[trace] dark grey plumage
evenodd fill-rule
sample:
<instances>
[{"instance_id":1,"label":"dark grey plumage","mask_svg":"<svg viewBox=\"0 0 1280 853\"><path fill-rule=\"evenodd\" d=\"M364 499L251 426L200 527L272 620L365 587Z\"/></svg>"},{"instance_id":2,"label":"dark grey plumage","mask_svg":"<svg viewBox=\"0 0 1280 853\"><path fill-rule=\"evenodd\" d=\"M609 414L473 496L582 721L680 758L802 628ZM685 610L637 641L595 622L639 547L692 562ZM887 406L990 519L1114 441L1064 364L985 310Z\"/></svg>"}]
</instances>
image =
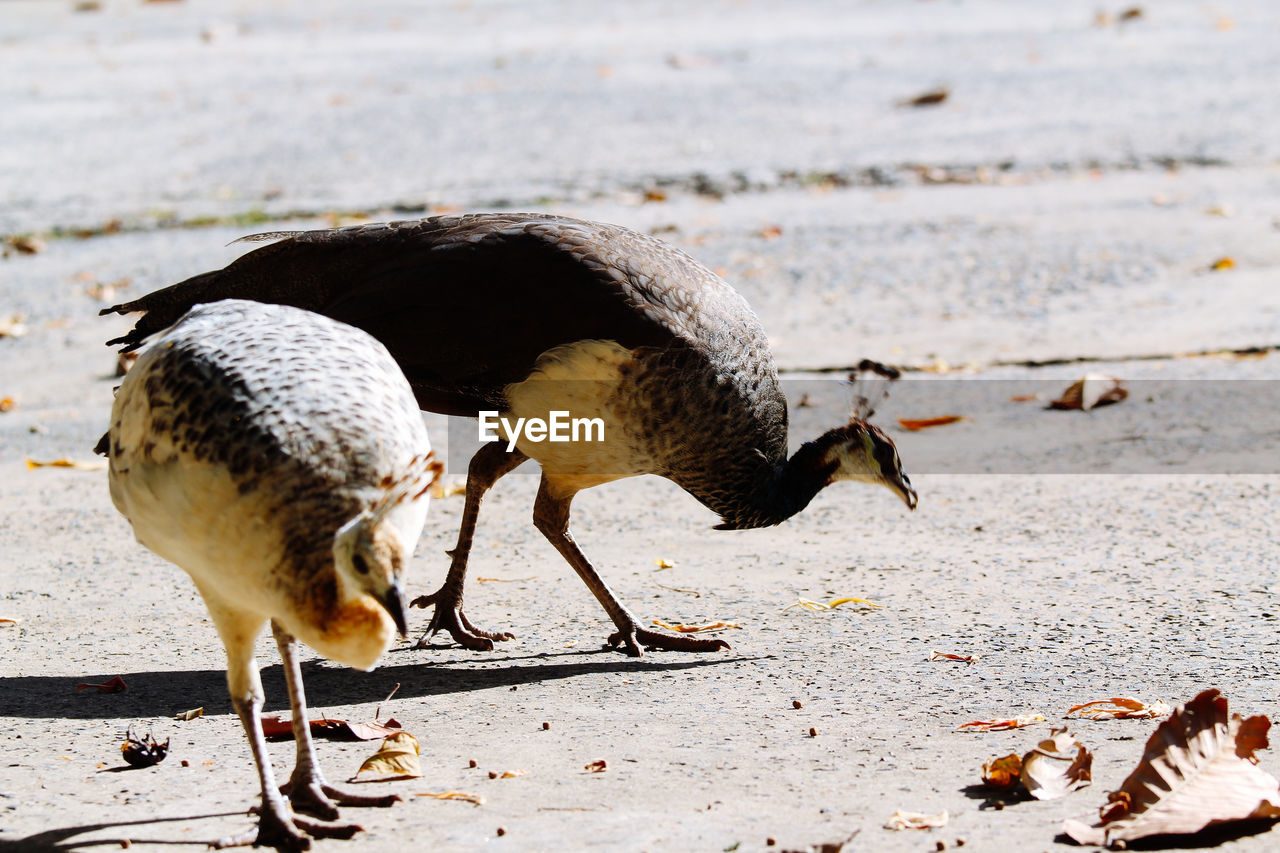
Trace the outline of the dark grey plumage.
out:
<instances>
[{"instance_id":1,"label":"dark grey plumage","mask_svg":"<svg viewBox=\"0 0 1280 853\"><path fill-rule=\"evenodd\" d=\"M530 375L607 377L612 389L600 404L617 419L609 455L583 449L581 458L549 457L550 447L524 444L504 459L487 445L471 464L467 509L449 578L439 594L426 599L438 605L432 628L447 627L462 643L485 648L489 636L470 628L460 611L462 577L479 500L492 482L531 455L543 464L545 478L534 520L591 587L620 628L614 639L636 652L637 627L567 536L568 505L577 490L620 477L650 473L670 478L722 517L725 529L775 525L804 507L819 489L838 478L884 482L914 506L914 495L886 435L860 420L831 431L787 458L787 408L764 330L743 298L711 271L668 243L621 227L537 214L477 214L306 232L279 232L250 238L279 240L228 265L107 311L146 311L132 332L111 342L130 347L196 302L232 297L283 303L313 310L365 329L384 343L403 369L423 409L471 417L483 410L506 410L532 393ZM659 636L669 647L706 648L708 643L645 633L645 643ZM440 616L447 604L457 617Z\"/></svg>"}]
</instances>

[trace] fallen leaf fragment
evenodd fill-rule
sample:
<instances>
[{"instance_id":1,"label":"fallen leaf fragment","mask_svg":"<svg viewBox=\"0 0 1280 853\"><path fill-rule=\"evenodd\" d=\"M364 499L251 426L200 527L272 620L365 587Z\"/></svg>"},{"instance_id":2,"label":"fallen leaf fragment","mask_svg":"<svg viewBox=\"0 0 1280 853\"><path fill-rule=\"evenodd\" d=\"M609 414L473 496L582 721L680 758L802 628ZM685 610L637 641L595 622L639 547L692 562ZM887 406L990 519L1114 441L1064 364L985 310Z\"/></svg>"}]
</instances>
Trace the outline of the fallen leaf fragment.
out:
<instances>
[{"instance_id":1,"label":"fallen leaf fragment","mask_svg":"<svg viewBox=\"0 0 1280 853\"><path fill-rule=\"evenodd\" d=\"M1221 271L1233 269L1236 265L1234 259L1228 256L1224 256L1216 261L1210 266L1210 270L1215 271Z\"/></svg>"},{"instance_id":2,"label":"fallen leaf fragment","mask_svg":"<svg viewBox=\"0 0 1280 853\"><path fill-rule=\"evenodd\" d=\"M430 798L440 800L453 800L467 802L477 806L484 804L484 799L481 795L472 794L454 790L450 791L436 792L418 792L413 796Z\"/></svg>"},{"instance_id":3,"label":"fallen leaf fragment","mask_svg":"<svg viewBox=\"0 0 1280 853\"><path fill-rule=\"evenodd\" d=\"M1079 410L1088 411L1094 408L1122 401L1128 396L1128 390L1123 387L1119 379L1099 374L1089 374L1074 383L1057 399L1050 402L1046 408L1062 410Z\"/></svg>"},{"instance_id":4,"label":"fallen leaf fragment","mask_svg":"<svg viewBox=\"0 0 1280 853\"><path fill-rule=\"evenodd\" d=\"M204 711L203 707L196 708L176 714L174 719L178 721L189 721L203 716Z\"/></svg>"},{"instance_id":5,"label":"fallen leaf fragment","mask_svg":"<svg viewBox=\"0 0 1280 853\"><path fill-rule=\"evenodd\" d=\"M1010 402L1029 402L1041 399L1040 394L1022 394L1020 395L1014 395L1010 397Z\"/></svg>"},{"instance_id":6,"label":"fallen leaf fragment","mask_svg":"<svg viewBox=\"0 0 1280 853\"><path fill-rule=\"evenodd\" d=\"M1122 22L1142 18L1144 15L1144 10L1140 7L1135 6L1126 9L1119 15L1118 20Z\"/></svg>"},{"instance_id":7,"label":"fallen leaf fragment","mask_svg":"<svg viewBox=\"0 0 1280 853\"><path fill-rule=\"evenodd\" d=\"M967 419L966 417L957 415L942 416L924 419L909 419L899 418L898 422L900 426L909 431L917 431L929 428L946 425L962 421Z\"/></svg>"},{"instance_id":8,"label":"fallen leaf fragment","mask_svg":"<svg viewBox=\"0 0 1280 853\"><path fill-rule=\"evenodd\" d=\"M989 787L1001 790L1012 790L1020 780L1022 765L1022 758L1015 753L989 760L983 764L982 777L983 784Z\"/></svg>"},{"instance_id":9,"label":"fallen leaf fragment","mask_svg":"<svg viewBox=\"0 0 1280 853\"><path fill-rule=\"evenodd\" d=\"M1239 714L1229 715L1227 699L1217 690L1210 688L1175 710L1148 739L1141 761L1118 790L1109 794L1108 803L1100 808L1100 822L1092 827L1075 820L1064 821L1063 831L1079 843L1114 846L1155 835L1188 835L1222 823L1260 819L1280 819L1280 781L1258 767L1255 750L1268 748L1269 718L1259 715L1244 719Z\"/></svg>"},{"instance_id":10,"label":"fallen leaf fragment","mask_svg":"<svg viewBox=\"0 0 1280 853\"><path fill-rule=\"evenodd\" d=\"M671 569L675 567L676 565L675 561L664 558L655 558L654 561L659 570Z\"/></svg>"},{"instance_id":11,"label":"fallen leaf fragment","mask_svg":"<svg viewBox=\"0 0 1280 853\"><path fill-rule=\"evenodd\" d=\"M698 633L733 628L740 628L740 624L722 621L700 625L676 624L671 624L655 619L651 624L662 628L680 633Z\"/></svg>"},{"instance_id":12,"label":"fallen leaf fragment","mask_svg":"<svg viewBox=\"0 0 1280 853\"><path fill-rule=\"evenodd\" d=\"M18 620L11 618L0 617L0 624L19 624Z\"/></svg>"},{"instance_id":13,"label":"fallen leaf fragment","mask_svg":"<svg viewBox=\"0 0 1280 853\"><path fill-rule=\"evenodd\" d=\"M526 771L522 769L516 769L514 770L505 771L499 774L495 774L492 778L504 779L509 778L517 778L526 774Z\"/></svg>"},{"instance_id":14,"label":"fallen leaf fragment","mask_svg":"<svg viewBox=\"0 0 1280 853\"><path fill-rule=\"evenodd\" d=\"M42 239L29 235L10 235L3 240L4 253L7 257L10 250L22 254L30 255L39 253L45 250L46 244Z\"/></svg>"},{"instance_id":15,"label":"fallen leaf fragment","mask_svg":"<svg viewBox=\"0 0 1280 853\"><path fill-rule=\"evenodd\" d=\"M783 608L785 610L799 607L805 609L817 611L831 610L844 604L854 603L871 608L877 608L883 606L862 598L845 597L834 599L827 603L820 602L804 598L799 598L793 603Z\"/></svg>"},{"instance_id":16,"label":"fallen leaf fragment","mask_svg":"<svg viewBox=\"0 0 1280 853\"><path fill-rule=\"evenodd\" d=\"M950 92L948 88L944 87L940 87L935 89L924 92L912 98L900 102L900 106L917 107L922 107L939 105L943 103L949 98Z\"/></svg>"},{"instance_id":17,"label":"fallen leaf fragment","mask_svg":"<svg viewBox=\"0 0 1280 853\"><path fill-rule=\"evenodd\" d=\"M89 690L96 689L101 692L106 693L119 693L127 690L127 686L122 677L116 676L103 683L81 683L76 686L77 691Z\"/></svg>"},{"instance_id":18,"label":"fallen leaf fragment","mask_svg":"<svg viewBox=\"0 0 1280 853\"><path fill-rule=\"evenodd\" d=\"M84 462L63 458L50 461L40 461L27 458L26 463L28 470L47 467L60 468L66 468L78 470L101 470L107 468L107 462Z\"/></svg>"},{"instance_id":19,"label":"fallen leaf fragment","mask_svg":"<svg viewBox=\"0 0 1280 853\"><path fill-rule=\"evenodd\" d=\"M415 737L407 732L400 731L386 737L375 753L364 761L350 781L354 781L360 774L368 772L384 776L383 782L401 778L416 778L422 775L419 753L419 745Z\"/></svg>"},{"instance_id":20,"label":"fallen leaf fragment","mask_svg":"<svg viewBox=\"0 0 1280 853\"><path fill-rule=\"evenodd\" d=\"M1002 731L1025 727L1038 722L1043 722L1046 718L1040 714L1031 714L1011 718L983 721L976 721L963 724L957 727L956 731L979 732Z\"/></svg>"},{"instance_id":21,"label":"fallen leaf fragment","mask_svg":"<svg viewBox=\"0 0 1280 853\"><path fill-rule=\"evenodd\" d=\"M929 661L946 660L960 662L971 664L975 663L979 660L979 656L975 655L960 655L948 653L942 653L935 651L931 651Z\"/></svg>"},{"instance_id":22,"label":"fallen leaf fragment","mask_svg":"<svg viewBox=\"0 0 1280 853\"><path fill-rule=\"evenodd\" d=\"M602 759L591 762L584 766L584 770L591 773L596 773L605 772L607 768L607 762L603 759Z\"/></svg>"},{"instance_id":23,"label":"fallen leaf fragment","mask_svg":"<svg viewBox=\"0 0 1280 853\"><path fill-rule=\"evenodd\" d=\"M681 588L659 584L654 584L660 588L681 593L693 595L694 597L701 598L703 594L699 591L694 589Z\"/></svg>"},{"instance_id":24,"label":"fallen leaf fragment","mask_svg":"<svg viewBox=\"0 0 1280 853\"><path fill-rule=\"evenodd\" d=\"M9 412L15 407L16 401L11 397L0 398L0 412Z\"/></svg>"},{"instance_id":25,"label":"fallen leaf fragment","mask_svg":"<svg viewBox=\"0 0 1280 853\"><path fill-rule=\"evenodd\" d=\"M366 741L384 738L401 732L401 724L394 719L388 719L386 723L352 721L337 719L322 718L309 720L309 727L313 735L333 740L358 741ZM276 717L262 719L264 736L288 739L293 737L291 718ZM272 733L267 733L269 719L272 724Z\"/></svg>"},{"instance_id":26,"label":"fallen leaf fragment","mask_svg":"<svg viewBox=\"0 0 1280 853\"><path fill-rule=\"evenodd\" d=\"M1052 730L1050 738L1041 741L1037 747L1024 755L1021 764L1021 782L1031 796L1040 800L1056 799L1090 784L1093 755L1084 745L1079 743L1065 728Z\"/></svg>"},{"instance_id":27,"label":"fallen leaf fragment","mask_svg":"<svg viewBox=\"0 0 1280 853\"><path fill-rule=\"evenodd\" d=\"M931 815L922 813L899 810L894 813L885 824L885 828L890 830L923 829L939 828L946 825L948 821L948 814L945 810L937 814Z\"/></svg>"},{"instance_id":28,"label":"fallen leaf fragment","mask_svg":"<svg viewBox=\"0 0 1280 853\"><path fill-rule=\"evenodd\" d=\"M1076 713L1078 717L1095 720L1136 719L1156 718L1168 715L1170 711L1168 705L1161 700L1157 700L1149 705L1139 700L1123 697L1115 697L1107 699L1093 701L1074 706L1067 711L1064 718Z\"/></svg>"},{"instance_id":29,"label":"fallen leaf fragment","mask_svg":"<svg viewBox=\"0 0 1280 853\"><path fill-rule=\"evenodd\" d=\"M466 482L464 478L456 478L446 484L442 479L438 480L432 485L431 498L437 500L443 499L461 494L465 494L466 490Z\"/></svg>"},{"instance_id":30,"label":"fallen leaf fragment","mask_svg":"<svg viewBox=\"0 0 1280 853\"><path fill-rule=\"evenodd\" d=\"M527 576L529 577L513 578L481 577L477 578L477 583L487 583L491 582L504 583L511 583L527 581L536 579L536 576Z\"/></svg>"},{"instance_id":31,"label":"fallen leaf fragment","mask_svg":"<svg viewBox=\"0 0 1280 853\"><path fill-rule=\"evenodd\" d=\"M775 224L771 224L763 227L759 232L759 236L763 239L768 240L773 240L779 238L783 232L781 226Z\"/></svg>"}]
</instances>

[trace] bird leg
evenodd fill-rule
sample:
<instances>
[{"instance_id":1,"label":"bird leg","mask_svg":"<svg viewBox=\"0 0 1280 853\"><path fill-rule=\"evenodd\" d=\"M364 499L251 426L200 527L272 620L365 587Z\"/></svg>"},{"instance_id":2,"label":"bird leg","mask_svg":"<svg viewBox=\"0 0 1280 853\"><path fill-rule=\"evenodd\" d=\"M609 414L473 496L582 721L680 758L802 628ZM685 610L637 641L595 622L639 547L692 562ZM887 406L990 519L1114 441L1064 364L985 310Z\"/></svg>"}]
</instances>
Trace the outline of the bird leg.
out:
<instances>
[{"instance_id":1,"label":"bird leg","mask_svg":"<svg viewBox=\"0 0 1280 853\"><path fill-rule=\"evenodd\" d=\"M513 639L514 635L508 632L487 632L474 627L462 612L463 587L480 505L485 494L497 480L527 460L527 456L517 449L508 452L501 441L484 444L473 457L469 465L464 510L457 543L450 552L451 564L444 583L436 592L413 599L411 606L425 608L434 604L435 609L426 631L414 647L425 648L427 637L446 629L456 643L474 651L487 651L493 648L494 641Z\"/></svg>"},{"instance_id":2,"label":"bird leg","mask_svg":"<svg viewBox=\"0 0 1280 853\"><path fill-rule=\"evenodd\" d=\"M715 639L701 639L663 634L638 627L633 615L617 599L578 546L568 528L572 493L567 496L554 496L544 473L535 503L533 523L574 569L609 615L619 630L610 636L607 643L608 648L621 648L627 655L638 657L642 655L641 648L701 652L707 652L730 648L726 641Z\"/></svg>"},{"instance_id":3,"label":"bird leg","mask_svg":"<svg viewBox=\"0 0 1280 853\"><path fill-rule=\"evenodd\" d=\"M260 713L263 702L263 693L253 657L253 644L261 626L221 605L209 595L205 595L212 616L226 647L228 661L227 678L231 700L245 730L258 773L262 794L262 805L257 809L259 817L258 826L246 833L217 840L211 845L216 848L243 846L269 846L292 853L309 849L312 842L308 835L316 837L349 837L353 834L340 827L328 832L326 826L293 816L277 788L261 725Z\"/></svg>"},{"instance_id":4,"label":"bird leg","mask_svg":"<svg viewBox=\"0 0 1280 853\"><path fill-rule=\"evenodd\" d=\"M281 656L292 713L292 726L297 748L297 756L295 768L288 783L280 788L283 793L287 794L294 809L328 821L335 821L339 816L337 804L359 806L387 807L402 800L398 795L369 796L348 793L329 785L323 777L315 758L295 638L273 619L272 630ZM346 838L364 829L353 824L330 825L313 824L327 831L350 831Z\"/></svg>"}]
</instances>

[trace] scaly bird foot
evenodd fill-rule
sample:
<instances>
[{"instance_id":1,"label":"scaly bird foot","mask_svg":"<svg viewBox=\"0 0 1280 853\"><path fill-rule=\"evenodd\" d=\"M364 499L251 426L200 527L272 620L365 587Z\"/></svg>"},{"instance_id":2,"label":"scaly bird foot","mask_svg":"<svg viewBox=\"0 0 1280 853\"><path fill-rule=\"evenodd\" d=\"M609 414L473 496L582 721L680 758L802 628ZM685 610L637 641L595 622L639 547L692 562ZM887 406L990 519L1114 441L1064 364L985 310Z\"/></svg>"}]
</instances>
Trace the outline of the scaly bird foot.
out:
<instances>
[{"instance_id":1,"label":"scaly bird foot","mask_svg":"<svg viewBox=\"0 0 1280 853\"><path fill-rule=\"evenodd\" d=\"M434 605L435 610L426 631L413 647L418 648L426 648L426 639L441 630L447 630L453 640L463 647L475 651L489 651L493 649L494 642L515 639L511 632L487 632L474 627L462 612L458 601L442 587L437 592L414 599L410 606L424 608Z\"/></svg>"},{"instance_id":2,"label":"scaly bird foot","mask_svg":"<svg viewBox=\"0 0 1280 853\"><path fill-rule=\"evenodd\" d=\"M665 650L699 652L708 652L731 649L730 645L723 640L667 635L632 626L629 630L618 631L609 637L606 648L619 648L628 655L634 657L642 656L641 645L647 650Z\"/></svg>"},{"instance_id":3,"label":"scaly bird foot","mask_svg":"<svg viewBox=\"0 0 1280 853\"><path fill-rule=\"evenodd\" d=\"M289 796L290 802L294 810L320 818L326 821L335 821L339 816L338 805L362 807L389 807L403 799L397 794L379 795L367 795L350 793L341 789L331 786L319 779L315 779L301 784L293 781L281 787L281 791Z\"/></svg>"}]
</instances>

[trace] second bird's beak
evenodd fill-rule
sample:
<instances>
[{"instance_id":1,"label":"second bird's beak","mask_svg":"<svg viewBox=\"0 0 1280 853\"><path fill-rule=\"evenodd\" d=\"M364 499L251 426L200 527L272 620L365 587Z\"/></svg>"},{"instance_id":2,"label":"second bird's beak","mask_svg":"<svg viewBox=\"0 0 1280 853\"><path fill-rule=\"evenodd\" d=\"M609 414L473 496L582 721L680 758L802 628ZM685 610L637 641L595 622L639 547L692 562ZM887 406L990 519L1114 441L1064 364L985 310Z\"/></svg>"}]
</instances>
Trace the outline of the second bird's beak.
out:
<instances>
[{"instance_id":1,"label":"second bird's beak","mask_svg":"<svg viewBox=\"0 0 1280 853\"><path fill-rule=\"evenodd\" d=\"M405 595L401 582L397 579L391 585L380 600L380 603L391 617L397 628L400 638L407 638L408 631L405 613Z\"/></svg>"},{"instance_id":2,"label":"second bird's beak","mask_svg":"<svg viewBox=\"0 0 1280 853\"><path fill-rule=\"evenodd\" d=\"M887 484L904 502L910 511L916 508L918 500L916 492L904 475L901 479L896 479L890 480Z\"/></svg>"}]
</instances>

